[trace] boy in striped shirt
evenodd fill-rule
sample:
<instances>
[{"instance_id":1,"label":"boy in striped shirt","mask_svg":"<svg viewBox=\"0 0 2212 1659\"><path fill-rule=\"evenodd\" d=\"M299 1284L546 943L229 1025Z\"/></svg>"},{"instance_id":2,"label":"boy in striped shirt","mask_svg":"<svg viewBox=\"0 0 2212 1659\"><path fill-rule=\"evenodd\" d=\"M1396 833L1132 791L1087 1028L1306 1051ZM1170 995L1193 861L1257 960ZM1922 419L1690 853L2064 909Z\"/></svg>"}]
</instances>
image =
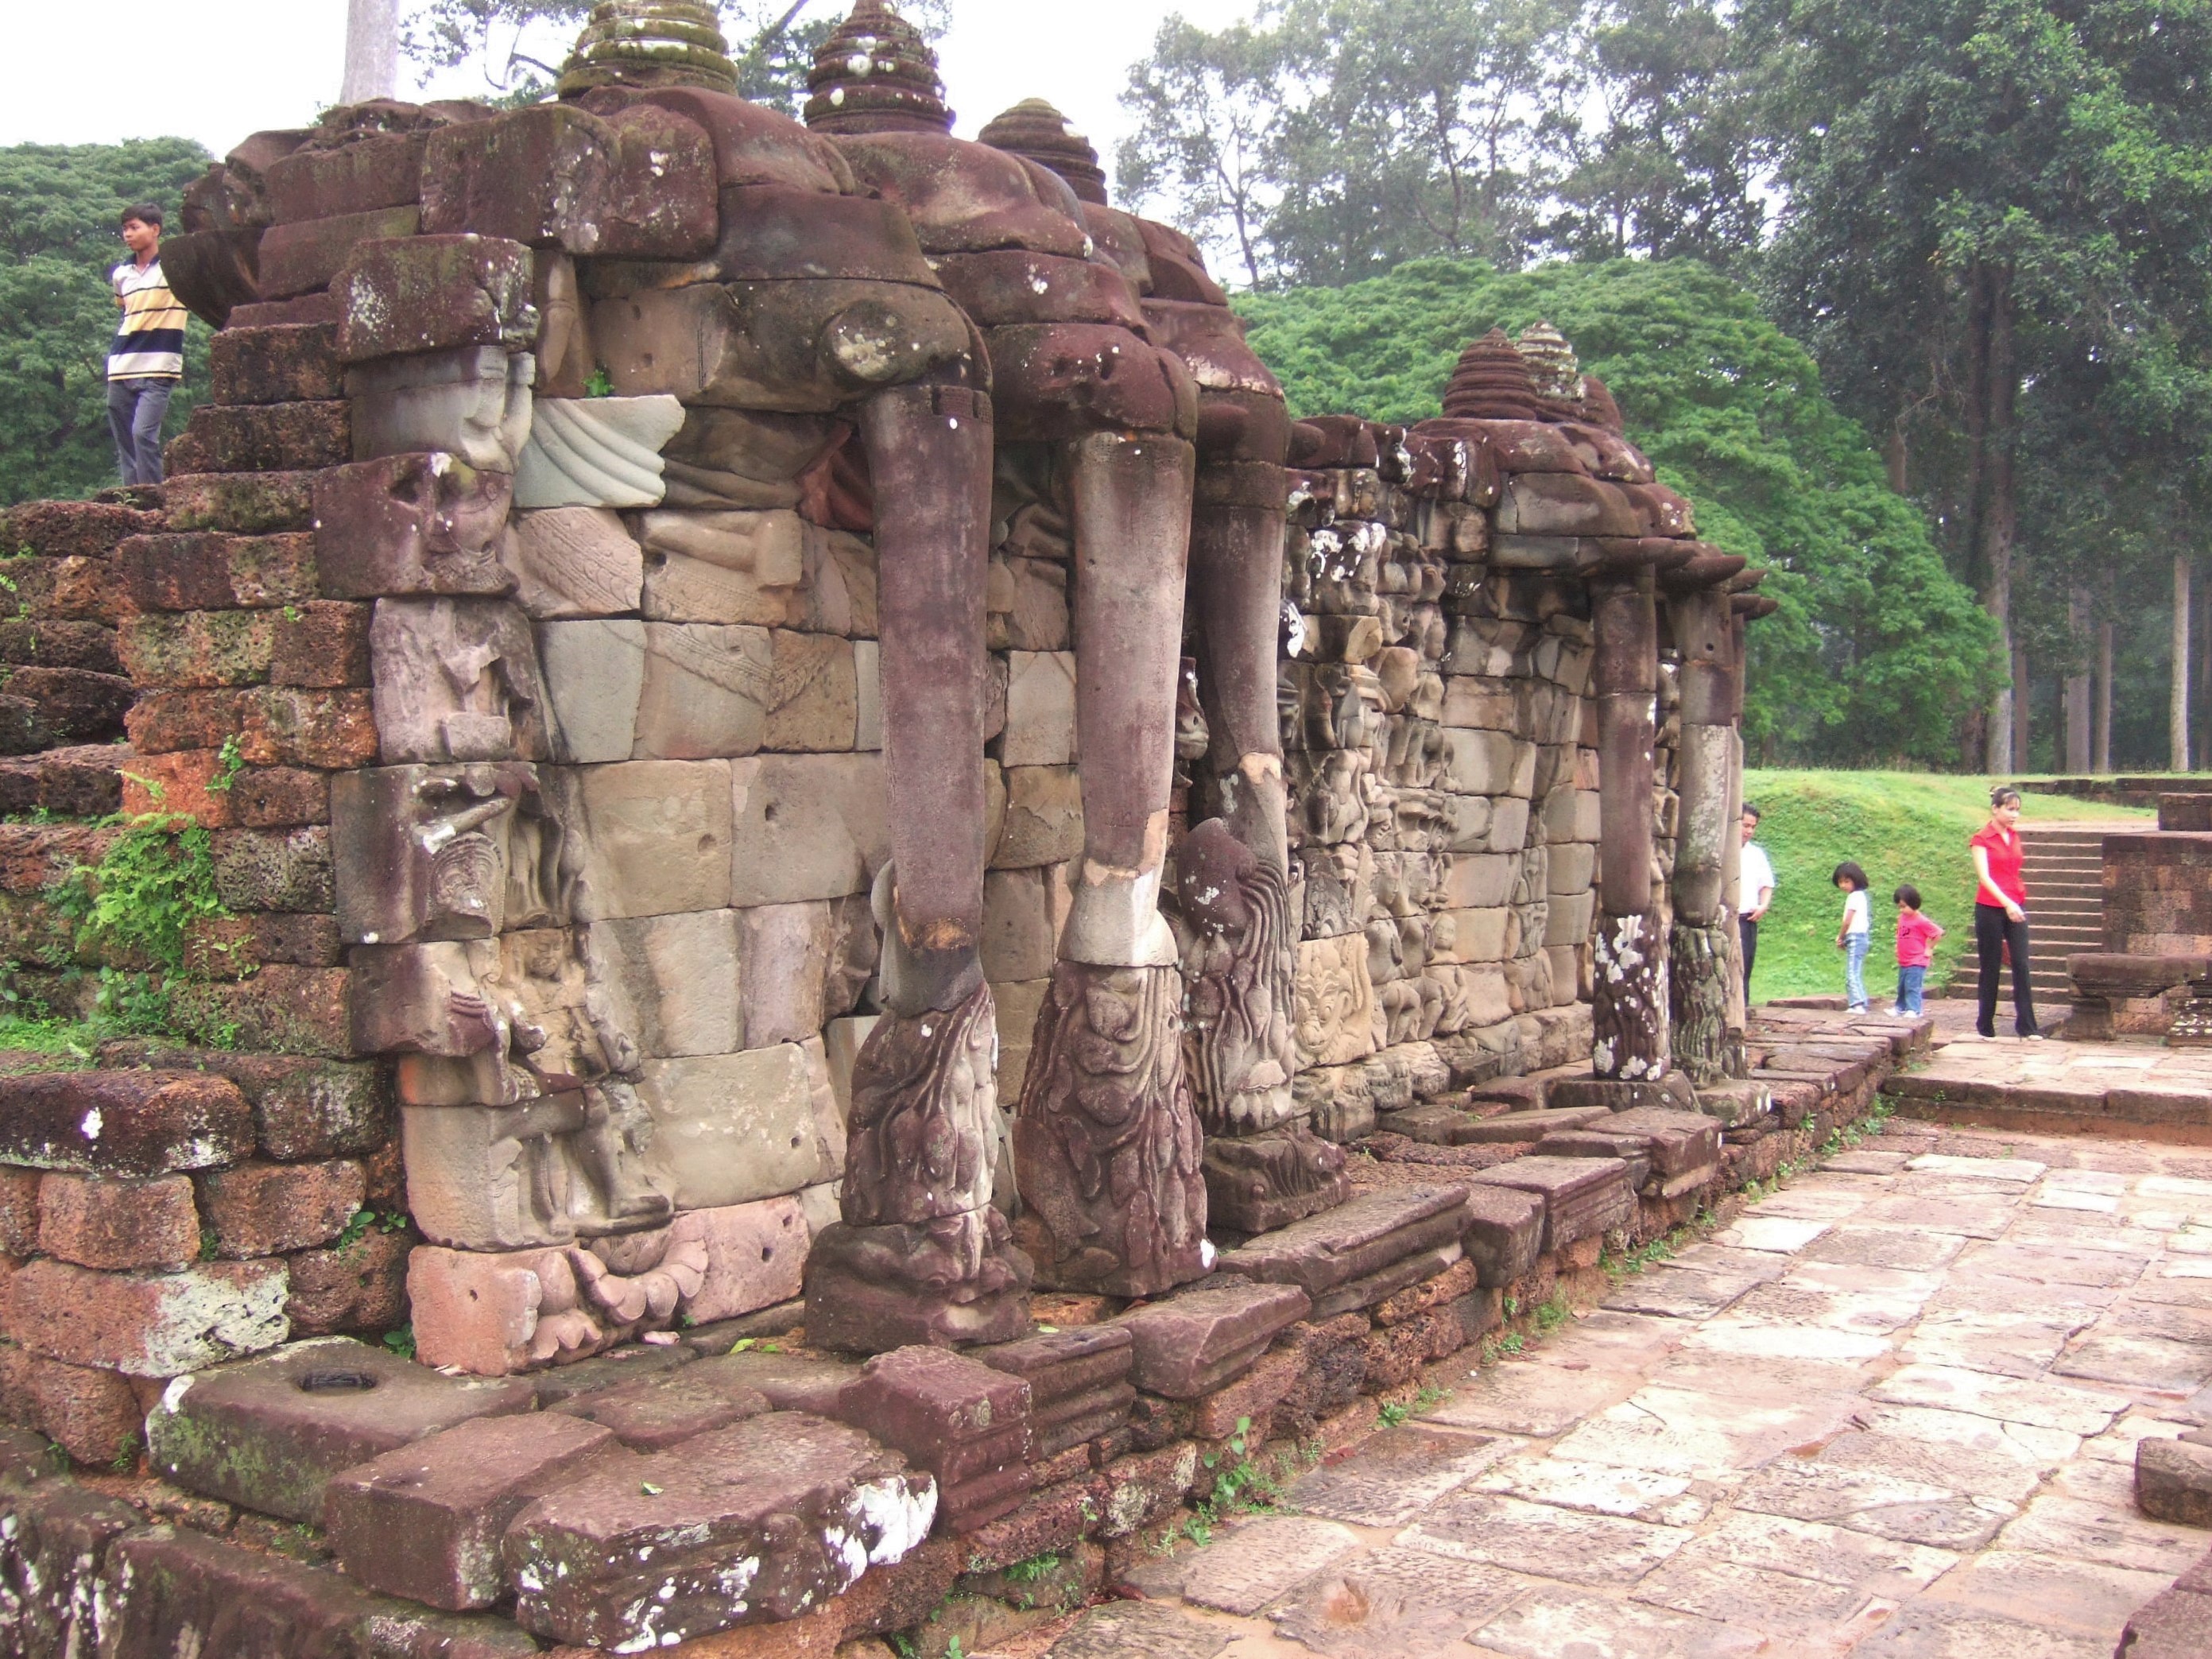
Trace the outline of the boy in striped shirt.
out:
<instances>
[{"instance_id":1,"label":"boy in striped shirt","mask_svg":"<svg viewBox=\"0 0 2212 1659\"><path fill-rule=\"evenodd\" d=\"M158 254L164 218L158 206L140 204L125 210L120 220L122 238L133 257L113 270L111 279L122 319L108 356L108 410L122 482L126 485L160 483L162 478L161 432L171 396L181 380L186 313L168 287Z\"/></svg>"}]
</instances>

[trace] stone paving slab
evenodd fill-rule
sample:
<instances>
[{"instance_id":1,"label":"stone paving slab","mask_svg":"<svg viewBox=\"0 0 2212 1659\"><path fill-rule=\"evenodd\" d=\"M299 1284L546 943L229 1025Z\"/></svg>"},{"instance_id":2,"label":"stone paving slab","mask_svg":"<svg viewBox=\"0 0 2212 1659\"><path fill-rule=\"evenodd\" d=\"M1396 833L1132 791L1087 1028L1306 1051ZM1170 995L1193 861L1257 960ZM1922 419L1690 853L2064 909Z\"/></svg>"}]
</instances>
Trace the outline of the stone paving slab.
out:
<instances>
[{"instance_id":1,"label":"stone paving slab","mask_svg":"<svg viewBox=\"0 0 2212 1659\"><path fill-rule=\"evenodd\" d=\"M2182 1146L2057 1139L1902 1122L1747 1210L1722 1232L1637 1275L1518 1358L1450 1370L1450 1397L1304 1477L1290 1493L1296 1515L1219 1529L1212 1544L1142 1577L1155 1601L1116 1622L1095 1613L1054 1650L1054 1658L1327 1659L1712 1659L1759 1653L1787 1659L2106 1659L2130 1616L2199 1559L2212 1535L2148 1520L2131 1501L2136 1443L2212 1422L2212 1158Z\"/></svg>"}]
</instances>

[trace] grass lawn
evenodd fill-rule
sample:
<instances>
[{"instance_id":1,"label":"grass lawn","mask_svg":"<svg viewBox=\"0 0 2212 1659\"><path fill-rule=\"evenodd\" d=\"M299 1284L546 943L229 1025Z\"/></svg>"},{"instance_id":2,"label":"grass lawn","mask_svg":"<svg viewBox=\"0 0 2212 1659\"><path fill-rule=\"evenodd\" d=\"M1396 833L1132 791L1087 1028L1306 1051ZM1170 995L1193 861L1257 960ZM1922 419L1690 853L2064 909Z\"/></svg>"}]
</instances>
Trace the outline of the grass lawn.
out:
<instances>
[{"instance_id":1,"label":"grass lawn","mask_svg":"<svg viewBox=\"0 0 2212 1659\"><path fill-rule=\"evenodd\" d=\"M1886 1006L1895 985L1893 890L1907 881L1921 889L1926 912L1948 930L1929 980L1931 994L1972 952L1973 880L1967 840L1986 820L1990 780L1974 776L1887 772L1752 770L1747 775L1746 793L1764 812L1759 837L1777 866L1777 898L1763 925L1753 999L1843 993L1843 961L1834 945L1844 896L1830 882L1836 864L1855 860L1869 872L1874 903L1875 939L1866 968L1869 992L1876 1006ZM2149 818L2154 813L2031 793L2023 798L2027 822Z\"/></svg>"}]
</instances>

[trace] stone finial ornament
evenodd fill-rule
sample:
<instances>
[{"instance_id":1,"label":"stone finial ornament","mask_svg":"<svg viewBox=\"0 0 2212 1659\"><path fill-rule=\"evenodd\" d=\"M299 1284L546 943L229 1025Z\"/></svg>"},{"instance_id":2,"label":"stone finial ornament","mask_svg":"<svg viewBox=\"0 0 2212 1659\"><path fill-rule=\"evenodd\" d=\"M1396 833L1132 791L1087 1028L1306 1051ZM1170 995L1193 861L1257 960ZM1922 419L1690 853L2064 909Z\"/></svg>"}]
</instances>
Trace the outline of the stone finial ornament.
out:
<instances>
[{"instance_id":1,"label":"stone finial ornament","mask_svg":"<svg viewBox=\"0 0 2212 1659\"><path fill-rule=\"evenodd\" d=\"M557 83L559 96L571 100L600 86L620 85L644 88L695 87L730 94L737 90L737 73L714 6L691 0L606 0L594 7Z\"/></svg>"},{"instance_id":2,"label":"stone finial ornament","mask_svg":"<svg viewBox=\"0 0 2212 1659\"><path fill-rule=\"evenodd\" d=\"M1449 419L1544 420L1554 413L1546 404L1528 362L1500 327L1468 346L1460 357L1444 395L1444 414Z\"/></svg>"},{"instance_id":3,"label":"stone finial ornament","mask_svg":"<svg viewBox=\"0 0 2212 1659\"><path fill-rule=\"evenodd\" d=\"M1547 320L1540 320L1523 331L1516 347L1528 368L1540 396L1559 405L1579 406L1583 395L1583 381L1577 356L1564 334Z\"/></svg>"},{"instance_id":4,"label":"stone finial ornament","mask_svg":"<svg viewBox=\"0 0 2212 1659\"><path fill-rule=\"evenodd\" d=\"M1080 201L1103 206L1109 204L1106 176L1094 147L1055 106L1044 100L1030 98L994 117L979 133L980 142L1041 165L1066 180Z\"/></svg>"},{"instance_id":5,"label":"stone finial ornament","mask_svg":"<svg viewBox=\"0 0 2212 1659\"><path fill-rule=\"evenodd\" d=\"M815 131L848 135L896 131L950 131L954 114L945 104L937 56L920 32L882 0L860 0L848 17L818 50L808 81L811 96L804 110L805 123Z\"/></svg>"}]
</instances>

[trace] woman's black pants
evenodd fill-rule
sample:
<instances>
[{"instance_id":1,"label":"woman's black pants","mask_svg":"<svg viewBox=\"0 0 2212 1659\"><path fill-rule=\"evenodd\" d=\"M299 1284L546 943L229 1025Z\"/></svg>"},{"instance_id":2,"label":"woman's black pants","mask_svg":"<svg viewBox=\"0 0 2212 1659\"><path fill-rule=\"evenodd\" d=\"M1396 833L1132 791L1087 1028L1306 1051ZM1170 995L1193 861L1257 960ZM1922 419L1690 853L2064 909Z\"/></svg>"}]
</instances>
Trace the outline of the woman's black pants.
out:
<instances>
[{"instance_id":1,"label":"woman's black pants","mask_svg":"<svg viewBox=\"0 0 2212 1659\"><path fill-rule=\"evenodd\" d=\"M1984 1036L1993 1036L2004 956L2009 949L2015 1016L2015 1035L2027 1037L2039 1030L2032 1000L2029 927L2027 921L2012 921L2002 908L1977 902L1975 908L1975 929L1979 965L1979 1001L1978 1030Z\"/></svg>"}]
</instances>

